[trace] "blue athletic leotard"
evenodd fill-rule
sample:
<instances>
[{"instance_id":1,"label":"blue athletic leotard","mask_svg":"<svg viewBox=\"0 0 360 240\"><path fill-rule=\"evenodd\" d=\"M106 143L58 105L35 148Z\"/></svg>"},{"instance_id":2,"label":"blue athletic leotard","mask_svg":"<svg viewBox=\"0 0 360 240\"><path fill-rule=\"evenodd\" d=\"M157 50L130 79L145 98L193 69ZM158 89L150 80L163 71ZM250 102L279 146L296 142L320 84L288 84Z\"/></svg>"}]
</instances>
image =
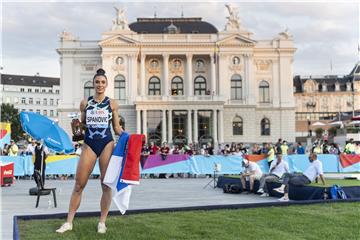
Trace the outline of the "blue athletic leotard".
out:
<instances>
[{"instance_id":1,"label":"blue athletic leotard","mask_svg":"<svg viewBox=\"0 0 360 240\"><path fill-rule=\"evenodd\" d=\"M94 99L92 95L88 100L85 110L85 120L86 124L85 137L84 142L93 150L95 154L99 157L106 145L113 140L112 133L111 135L110 125L112 117L112 110L110 104L110 98L106 96L101 103L97 103Z\"/></svg>"}]
</instances>

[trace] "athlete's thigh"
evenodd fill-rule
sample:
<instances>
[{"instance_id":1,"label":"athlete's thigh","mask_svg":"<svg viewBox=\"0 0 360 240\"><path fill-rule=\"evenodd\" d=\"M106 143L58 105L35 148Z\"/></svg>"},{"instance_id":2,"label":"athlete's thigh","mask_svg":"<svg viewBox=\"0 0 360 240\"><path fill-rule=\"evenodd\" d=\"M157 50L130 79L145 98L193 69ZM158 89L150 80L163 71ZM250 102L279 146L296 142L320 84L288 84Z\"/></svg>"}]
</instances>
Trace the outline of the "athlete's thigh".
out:
<instances>
[{"instance_id":1,"label":"athlete's thigh","mask_svg":"<svg viewBox=\"0 0 360 240\"><path fill-rule=\"evenodd\" d=\"M101 179L103 179L105 175L109 162L113 152L114 146L114 141L111 141L105 146L99 158L99 164L101 176Z\"/></svg>"},{"instance_id":2,"label":"athlete's thigh","mask_svg":"<svg viewBox=\"0 0 360 240\"><path fill-rule=\"evenodd\" d=\"M76 181L81 185L86 183L95 165L97 157L95 153L93 151L87 144L83 144L82 153L81 151L80 159L78 163L76 174Z\"/></svg>"}]
</instances>

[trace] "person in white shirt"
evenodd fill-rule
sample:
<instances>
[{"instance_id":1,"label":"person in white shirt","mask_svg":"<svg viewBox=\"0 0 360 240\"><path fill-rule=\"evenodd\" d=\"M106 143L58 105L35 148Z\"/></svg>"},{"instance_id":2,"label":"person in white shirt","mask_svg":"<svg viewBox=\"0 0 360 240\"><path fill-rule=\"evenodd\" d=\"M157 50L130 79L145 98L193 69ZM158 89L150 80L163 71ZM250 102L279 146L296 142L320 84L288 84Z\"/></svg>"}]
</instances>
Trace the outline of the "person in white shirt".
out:
<instances>
[{"instance_id":1,"label":"person in white shirt","mask_svg":"<svg viewBox=\"0 0 360 240\"><path fill-rule=\"evenodd\" d=\"M309 156L310 165L301 175L293 174L285 174L284 176L283 183L280 188L275 188L274 190L281 193L285 193L283 197L278 200L281 201L289 201L288 192L288 185L291 184L299 186L303 186L307 184L309 184L313 181L319 176L324 186L326 184L325 179L323 175L323 168L322 164L317 158L317 157L316 153L311 153Z\"/></svg>"},{"instance_id":2,"label":"person in white shirt","mask_svg":"<svg viewBox=\"0 0 360 240\"><path fill-rule=\"evenodd\" d=\"M26 154L29 155L34 155L35 153L35 151L36 143L34 139L31 141L32 142L28 144L26 150Z\"/></svg>"},{"instance_id":3,"label":"person in white shirt","mask_svg":"<svg viewBox=\"0 0 360 240\"><path fill-rule=\"evenodd\" d=\"M253 192L254 181L256 180L260 180L261 176L262 176L262 172L258 164L245 159L242 161L242 165L244 169L243 173L241 175L242 188L246 193L246 180L249 180L250 186L250 190L249 188L248 192Z\"/></svg>"},{"instance_id":4,"label":"person in white shirt","mask_svg":"<svg viewBox=\"0 0 360 240\"><path fill-rule=\"evenodd\" d=\"M258 193L262 193L261 197L267 197L269 196L267 187L266 183L271 182L277 182L282 177L284 173L289 173L289 168L288 163L282 160L282 154L277 152L276 156L276 160L272 162L270 167L269 174L263 174L260 180L260 184L259 188Z\"/></svg>"}]
</instances>

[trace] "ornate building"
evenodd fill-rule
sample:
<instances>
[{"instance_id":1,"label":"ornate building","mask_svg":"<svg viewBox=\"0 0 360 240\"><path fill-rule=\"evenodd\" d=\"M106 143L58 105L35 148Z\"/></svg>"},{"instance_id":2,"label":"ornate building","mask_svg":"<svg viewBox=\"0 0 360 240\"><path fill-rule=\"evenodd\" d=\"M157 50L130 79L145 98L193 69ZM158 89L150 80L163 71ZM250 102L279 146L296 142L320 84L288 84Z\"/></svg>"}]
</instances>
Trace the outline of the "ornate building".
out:
<instances>
[{"instance_id":1,"label":"ornate building","mask_svg":"<svg viewBox=\"0 0 360 240\"><path fill-rule=\"evenodd\" d=\"M296 131L298 132L297 136L306 136L308 129L308 122L316 121L343 120L355 114L355 115L360 114L360 63L357 63L350 73L345 76L330 75L328 76L310 76L306 77L296 76L294 78L294 93L296 105Z\"/></svg>"},{"instance_id":2,"label":"ornate building","mask_svg":"<svg viewBox=\"0 0 360 240\"><path fill-rule=\"evenodd\" d=\"M130 132L144 133L150 141L163 142L190 142L202 144L209 141L215 143L234 142L260 142L275 141L280 137L291 141L295 141L295 118L293 88L293 55L295 51L291 34L287 30L270 40L254 40L251 33L242 26L238 16L237 8L227 5L229 16L224 30L220 31L211 24L199 18L140 18L128 25L123 10L116 9L117 13L111 30L103 33L101 41L83 41L66 32L61 33L60 46L57 50L60 56L62 99L59 106L60 122L70 133L70 124L69 113L78 111L80 101L92 93L92 78L97 68L102 67L107 73L108 80L107 95L120 102L119 115L126 130Z\"/></svg>"}]
</instances>

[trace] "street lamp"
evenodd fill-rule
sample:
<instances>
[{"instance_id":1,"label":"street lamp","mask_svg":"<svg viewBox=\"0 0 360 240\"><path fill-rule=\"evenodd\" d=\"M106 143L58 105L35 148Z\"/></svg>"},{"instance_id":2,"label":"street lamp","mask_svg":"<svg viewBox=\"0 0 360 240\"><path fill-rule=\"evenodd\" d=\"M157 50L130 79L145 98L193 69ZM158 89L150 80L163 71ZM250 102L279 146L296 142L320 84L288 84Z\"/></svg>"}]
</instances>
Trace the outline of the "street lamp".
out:
<instances>
[{"instance_id":1,"label":"street lamp","mask_svg":"<svg viewBox=\"0 0 360 240\"><path fill-rule=\"evenodd\" d=\"M311 123L309 114L308 116L307 114L307 119L308 133L308 137L311 137L312 133L310 127Z\"/></svg>"}]
</instances>

